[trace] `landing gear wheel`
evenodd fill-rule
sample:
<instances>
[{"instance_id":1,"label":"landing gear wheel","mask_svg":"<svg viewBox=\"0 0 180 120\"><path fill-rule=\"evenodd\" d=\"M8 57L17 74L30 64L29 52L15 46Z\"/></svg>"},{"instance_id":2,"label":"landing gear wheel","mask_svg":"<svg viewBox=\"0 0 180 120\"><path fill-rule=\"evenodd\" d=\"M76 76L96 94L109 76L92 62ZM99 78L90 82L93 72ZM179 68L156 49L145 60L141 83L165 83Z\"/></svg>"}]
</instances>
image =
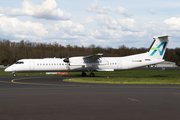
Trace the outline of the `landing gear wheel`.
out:
<instances>
[{"instance_id":1,"label":"landing gear wheel","mask_svg":"<svg viewBox=\"0 0 180 120\"><path fill-rule=\"evenodd\" d=\"M16 73L13 73L13 77L16 77L17 76Z\"/></svg>"},{"instance_id":2,"label":"landing gear wheel","mask_svg":"<svg viewBox=\"0 0 180 120\"><path fill-rule=\"evenodd\" d=\"M95 77L95 74L94 73L90 73L90 77Z\"/></svg>"},{"instance_id":3,"label":"landing gear wheel","mask_svg":"<svg viewBox=\"0 0 180 120\"><path fill-rule=\"evenodd\" d=\"M86 77L86 73L84 71L82 74L82 77Z\"/></svg>"}]
</instances>

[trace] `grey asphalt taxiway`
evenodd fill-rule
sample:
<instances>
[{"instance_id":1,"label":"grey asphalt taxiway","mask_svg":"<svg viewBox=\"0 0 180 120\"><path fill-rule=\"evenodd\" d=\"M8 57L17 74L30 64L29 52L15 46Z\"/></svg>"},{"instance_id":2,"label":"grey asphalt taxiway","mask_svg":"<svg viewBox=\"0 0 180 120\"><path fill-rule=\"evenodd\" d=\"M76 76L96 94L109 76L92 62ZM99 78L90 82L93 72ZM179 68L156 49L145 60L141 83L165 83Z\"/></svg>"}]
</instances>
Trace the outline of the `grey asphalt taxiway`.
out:
<instances>
[{"instance_id":1,"label":"grey asphalt taxiway","mask_svg":"<svg viewBox=\"0 0 180 120\"><path fill-rule=\"evenodd\" d=\"M15 77L9 76L0 76L0 120L116 120L172 120L180 120L180 86L176 85L125 85L117 84L119 85L111 84L91 84L77 83L63 82L62 80L65 78L72 79L68 77L25 77L19 76Z\"/></svg>"}]
</instances>

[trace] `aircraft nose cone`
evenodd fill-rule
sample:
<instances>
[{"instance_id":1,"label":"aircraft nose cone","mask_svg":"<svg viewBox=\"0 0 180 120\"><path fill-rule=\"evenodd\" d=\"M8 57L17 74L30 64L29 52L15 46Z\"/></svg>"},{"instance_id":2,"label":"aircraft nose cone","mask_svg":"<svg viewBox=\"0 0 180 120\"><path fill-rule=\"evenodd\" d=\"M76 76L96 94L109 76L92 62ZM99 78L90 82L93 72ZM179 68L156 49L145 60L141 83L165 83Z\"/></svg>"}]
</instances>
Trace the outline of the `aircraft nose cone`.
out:
<instances>
[{"instance_id":1,"label":"aircraft nose cone","mask_svg":"<svg viewBox=\"0 0 180 120\"><path fill-rule=\"evenodd\" d=\"M7 72L8 70L8 68L7 68L3 71Z\"/></svg>"},{"instance_id":2,"label":"aircraft nose cone","mask_svg":"<svg viewBox=\"0 0 180 120\"><path fill-rule=\"evenodd\" d=\"M13 70L9 67L8 67L3 71L7 72L11 72Z\"/></svg>"}]
</instances>

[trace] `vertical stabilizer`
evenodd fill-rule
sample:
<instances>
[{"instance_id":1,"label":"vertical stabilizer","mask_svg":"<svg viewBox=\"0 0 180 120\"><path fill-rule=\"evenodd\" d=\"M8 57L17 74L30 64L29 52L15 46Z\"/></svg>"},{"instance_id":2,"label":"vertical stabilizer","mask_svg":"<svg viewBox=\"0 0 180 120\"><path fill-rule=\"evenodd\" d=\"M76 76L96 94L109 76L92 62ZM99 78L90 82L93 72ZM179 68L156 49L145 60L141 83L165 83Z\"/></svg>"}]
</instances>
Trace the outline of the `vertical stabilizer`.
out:
<instances>
[{"instance_id":1,"label":"vertical stabilizer","mask_svg":"<svg viewBox=\"0 0 180 120\"><path fill-rule=\"evenodd\" d=\"M157 36L153 37L154 39L154 41L151 46L148 53L148 56L151 58L163 59L163 57L165 53L167 45L169 41L169 38L172 37L167 35L165 36Z\"/></svg>"}]
</instances>

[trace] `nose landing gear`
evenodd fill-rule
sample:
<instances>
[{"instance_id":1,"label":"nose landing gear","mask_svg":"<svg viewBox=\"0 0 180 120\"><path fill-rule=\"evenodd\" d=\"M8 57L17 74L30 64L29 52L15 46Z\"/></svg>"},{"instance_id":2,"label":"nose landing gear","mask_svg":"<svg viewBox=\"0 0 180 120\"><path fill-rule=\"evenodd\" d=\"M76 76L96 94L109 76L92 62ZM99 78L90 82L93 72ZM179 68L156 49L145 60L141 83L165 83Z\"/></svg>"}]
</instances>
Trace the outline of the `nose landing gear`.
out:
<instances>
[{"instance_id":1,"label":"nose landing gear","mask_svg":"<svg viewBox=\"0 0 180 120\"><path fill-rule=\"evenodd\" d=\"M17 76L16 73L13 73L13 77L16 77Z\"/></svg>"}]
</instances>

